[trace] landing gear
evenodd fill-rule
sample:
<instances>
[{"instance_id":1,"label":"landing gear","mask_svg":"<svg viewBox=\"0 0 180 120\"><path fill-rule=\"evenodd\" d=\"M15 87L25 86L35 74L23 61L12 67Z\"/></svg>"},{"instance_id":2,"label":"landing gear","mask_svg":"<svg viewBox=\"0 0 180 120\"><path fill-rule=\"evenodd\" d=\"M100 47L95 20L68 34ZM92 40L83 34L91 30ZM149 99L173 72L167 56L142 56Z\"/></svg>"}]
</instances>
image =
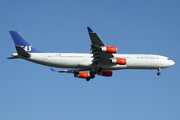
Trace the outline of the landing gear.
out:
<instances>
[{"instance_id":1,"label":"landing gear","mask_svg":"<svg viewBox=\"0 0 180 120\"><path fill-rule=\"evenodd\" d=\"M85 81L88 81L92 78L89 77L85 79L87 80Z\"/></svg>"},{"instance_id":2,"label":"landing gear","mask_svg":"<svg viewBox=\"0 0 180 120\"><path fill-rule=\"evenodd\" d=\"M161 68L159 68L158 71L157 75L159 76L161 73L160 72Z\"/></svg>"},{"instance_id":3,"label":"landing gear","mask_svg":"<svg viewBox=\"0 0 180 120\"><path fill-rule=\"evenodd\" d=\"M100 67L98 67L97 70L98 72L102 72L103 69Z\"/></svg>"},{"instance_id":4,"label":"landing gear","mask_svg":"<svg viewBox=\"0 0 180 120\"><path fill-rule=\"evenodd\" d=\"M94 75L88 77L87 76L86 81L90 81L89 80L94 78L96 76Z\"/></svg>"},{"instance_id":5,"label":"landing gear","mask_svg":"<svg viewBox=\"0 0 180 120\"><path fill-rule=\"evenodd\" d=\"M98 72L102 72L103 69L100 67L98 67L96 71L92 70L90 71L90 75L87 79L86 77L86 81L90 81L88 80L95 78L95 74L100 73Z\"/></svg>"},{"instance_id":6,"label":"landing gear","mask_svg":"<svg viewBox=\"0 0 180 120\"><path fill-rule=\"evenodd\" d=\"M94 78L96 73L94 71L90 71L90 75L87 79L86 77L86 81L90 81L89 80Z\"/></svg>"},{"instance_id":7,"label":"landing gear","mask_svg":"<svg viewBox=\"0 0 180 120\"><path fill-rule=\"evenodd\" d=\"M159 72L157 73L158 77L161 73Z\"/></svg>"}]
</instances>

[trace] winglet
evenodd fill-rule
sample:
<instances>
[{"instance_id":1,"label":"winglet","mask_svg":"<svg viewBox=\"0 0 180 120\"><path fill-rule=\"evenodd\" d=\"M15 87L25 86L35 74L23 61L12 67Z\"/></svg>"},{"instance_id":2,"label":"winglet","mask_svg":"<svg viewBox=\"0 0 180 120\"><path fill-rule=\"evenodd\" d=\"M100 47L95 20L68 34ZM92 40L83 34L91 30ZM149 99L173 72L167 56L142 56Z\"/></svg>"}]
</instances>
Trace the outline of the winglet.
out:
<instances>
[{"instance_id":1,"label":"winglet","mask_svg":"<svg viewBox=\"0 0 180 120\"><path fill-rule=\"evenodd\" d=\"M88 31L89 32L93 32L91 28L89 27L87 27Z\"/></svg>"}]
</instances>

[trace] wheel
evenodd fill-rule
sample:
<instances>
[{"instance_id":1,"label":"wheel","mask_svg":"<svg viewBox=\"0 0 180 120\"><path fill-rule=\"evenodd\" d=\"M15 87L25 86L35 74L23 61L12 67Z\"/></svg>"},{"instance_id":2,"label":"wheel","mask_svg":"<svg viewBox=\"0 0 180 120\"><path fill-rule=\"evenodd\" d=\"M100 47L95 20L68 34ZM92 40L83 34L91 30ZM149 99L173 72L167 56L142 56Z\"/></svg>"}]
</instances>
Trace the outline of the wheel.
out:
<instances>
[{"instance_id":1,"label":"wheel","mask_svg":"<svg viewBox=\"0 0 180 120\"><path fill-rule=\"evenodd\" d=\"M91 75L90 79L91 77L93 79L95 76L96 75Z\"/></svg>"},{"instance_id":2,"label":"wheel","mask_svg":"<svg viewBox=\"0 0 180 120\"><path fill-rule=\"evenodd\" d=\"M90 75L89 78L92 79L95 77L95 72L94 71L90 71Z\"/></svg>"},{"instance_id":3,"label":"wheel","mask_svg":"<svg viewBox=\"0 0 180 120\"><path fill-rule=\"evenodd\" d=\"M85 81L89 81L90 79L90 77L89 77L85 79L87 80Z\"/></svg>"},{"instance_id":4,"label":"wheel","mask_svg":"<svg viewBox=\"0 0 180 120\"><path fill-rule=\"evenodd\" d=\"M158 77L161 73L159 72L157 73Z\"/></svg>"}]
</instances>

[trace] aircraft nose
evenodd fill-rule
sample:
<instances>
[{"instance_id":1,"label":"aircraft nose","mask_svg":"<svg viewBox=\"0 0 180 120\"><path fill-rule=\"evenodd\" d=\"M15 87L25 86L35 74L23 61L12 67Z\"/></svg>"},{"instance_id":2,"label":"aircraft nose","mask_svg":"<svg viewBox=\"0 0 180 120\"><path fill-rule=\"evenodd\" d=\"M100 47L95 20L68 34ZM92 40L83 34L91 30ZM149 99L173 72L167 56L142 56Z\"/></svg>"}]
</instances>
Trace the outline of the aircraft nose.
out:
<instances>
[{"instance_id":1,"label":"aircraft nose","mask_svg":"<svg viewBox=\"0 0 180 120\"><path fill-rule=\"evenodd\" d=\"M167 67L169 67L174 65L176 63L172 60L168 60L163 64Z\"/></svg>"},{"instance_id":2,"label":"aircraft nose","mask_svg":"<svg viewBox=\"0 0 180 120\"><path fill-rule=\"evenodd\" d=\"M170 65L168 66L172 66L176 63L172 60L170 60L168 64Z\"/></svg>"},{"instance_id":3,"label":"aircraft nose","mask_svg":"<svg viewBox=\"0 0 180 120\"><path fill-rule=\"evenodd\" d=\"M175 63L172 59L171 62L173 66Z\"/></svg>"}]
</instances>

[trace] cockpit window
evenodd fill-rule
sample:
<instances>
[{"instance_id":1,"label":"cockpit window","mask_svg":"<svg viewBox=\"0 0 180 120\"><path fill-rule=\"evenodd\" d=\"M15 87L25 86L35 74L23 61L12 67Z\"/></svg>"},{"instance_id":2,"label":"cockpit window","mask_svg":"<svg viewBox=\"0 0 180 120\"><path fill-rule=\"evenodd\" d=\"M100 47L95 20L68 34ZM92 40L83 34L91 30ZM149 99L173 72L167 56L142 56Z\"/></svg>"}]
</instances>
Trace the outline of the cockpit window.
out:
<instances>
[{"instance_id":1,"label":"cockpit window","mask_svg":"<svg viewBox=\"0 0 180 120\"><path fill-rule=\"evenodd\" d=\"M170 58L167 58L167 60L170 60Z\"/></svg>"}]
</instances>

